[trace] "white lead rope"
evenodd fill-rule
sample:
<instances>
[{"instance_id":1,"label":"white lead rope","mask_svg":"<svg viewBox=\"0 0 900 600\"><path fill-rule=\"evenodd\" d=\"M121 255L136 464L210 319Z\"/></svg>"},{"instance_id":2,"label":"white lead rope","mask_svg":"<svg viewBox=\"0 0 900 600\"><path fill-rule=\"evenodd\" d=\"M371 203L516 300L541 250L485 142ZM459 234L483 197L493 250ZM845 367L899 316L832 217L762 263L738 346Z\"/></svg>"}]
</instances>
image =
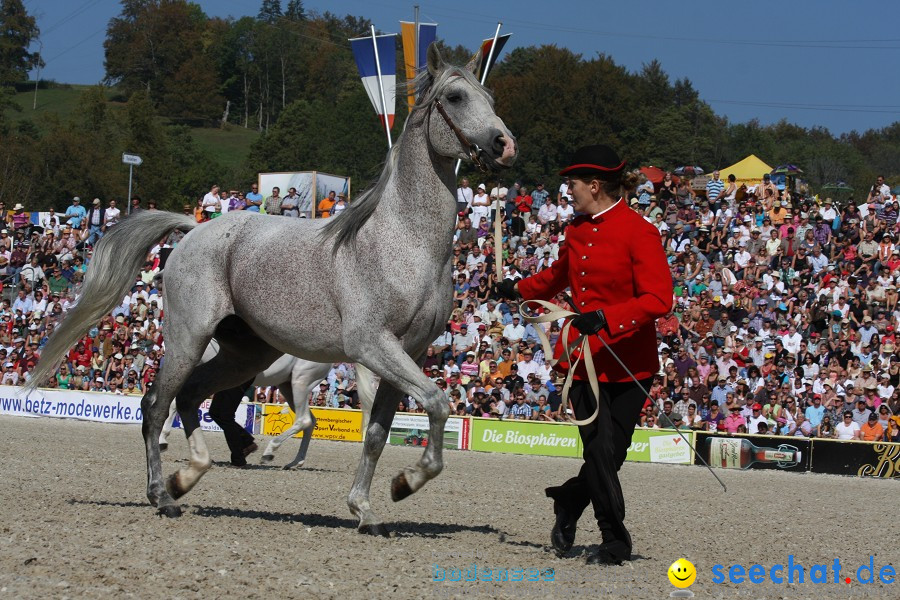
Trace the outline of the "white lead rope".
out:
<instances>
[{"instance_id":1,"label":"white lead rope","mask_svg":"<svg viewBox=\"0 0 900 600\"><path fill-rule=\"evenodd\" d=\"M600 396L598 383L588 336L581 334L570 344L566 344L571 328L571 318L578 315L549 302L541 300L522 300L518 311L526 321L533 324L546 323L566 319L560 334L564 342L564 350L559 358L553 359L554 351L547 336L542 327L538 326L534 327L541 343L545 359L552 368L564 359L570 364L561 394L562 405L570 409L572 416L566 413L566 419L573 424L580 426L588 425L596 419L599 413ZM591 416L582 420L574 419L575 411L568 396L576 369L583 358L588 380L596 402L595 410ZM532 304L536 305L545 310L542 314L528 313L523 309ZM571 360L575 357L574 364Z\"/></svg>"}]
</instances>

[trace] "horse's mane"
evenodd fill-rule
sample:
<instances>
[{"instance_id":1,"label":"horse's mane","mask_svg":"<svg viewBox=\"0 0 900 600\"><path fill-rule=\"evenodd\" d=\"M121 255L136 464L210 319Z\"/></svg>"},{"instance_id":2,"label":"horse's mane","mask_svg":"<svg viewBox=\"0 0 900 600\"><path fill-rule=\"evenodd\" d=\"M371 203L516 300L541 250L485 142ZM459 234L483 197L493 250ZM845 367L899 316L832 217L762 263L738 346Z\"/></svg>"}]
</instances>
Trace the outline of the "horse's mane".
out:
<instances>
[{"instance_id":1,"label":"horse's mane","mask_svg":"<svg viewBox=\"0 0 900 600\"><path fill-rule=\"evenodd\" d=\"M329 220L322 230L322 236L334 239L332 253L336 254L341 246L348 244L354 246L359 232L375 211L382 197L399 159L399 150L403 143L407 127L413 117L418 115L434 101L452 77L462 77L483 94L492 105L494 99L467 68L445 67L435 79L427 69L422 69L416 77L397 87L402 92L397 96L404 97L412 90L416 90L418 99L404 124L403 130L388 154L381 173L377 181L357 197L341 214Z\"/></svg>"}]
</instances>

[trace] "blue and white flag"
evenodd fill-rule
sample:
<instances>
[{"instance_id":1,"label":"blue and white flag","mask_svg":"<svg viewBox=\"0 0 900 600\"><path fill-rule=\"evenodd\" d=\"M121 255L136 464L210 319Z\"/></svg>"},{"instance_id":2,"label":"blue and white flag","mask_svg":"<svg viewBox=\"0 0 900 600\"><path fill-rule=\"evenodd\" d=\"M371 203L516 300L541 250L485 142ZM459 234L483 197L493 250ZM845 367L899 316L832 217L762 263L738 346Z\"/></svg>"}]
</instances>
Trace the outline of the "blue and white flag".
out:
<instances>
[{"instance_id":1,"label":"blue and white flag","mask_svg":"<svg viewBox=\"0 0 900 600\"><path fill-rule=\"evenodd\" d=\"M385 104L383 108L378 82L378 73L375 57L375 47L372 37L350 39L351 46L363 84L372 103L384 126L386 116L389 129L393 126L395 111L396 89L396 33L376 36L381 75L382 87L384 91Z\"/></svg>"}]
</instances>

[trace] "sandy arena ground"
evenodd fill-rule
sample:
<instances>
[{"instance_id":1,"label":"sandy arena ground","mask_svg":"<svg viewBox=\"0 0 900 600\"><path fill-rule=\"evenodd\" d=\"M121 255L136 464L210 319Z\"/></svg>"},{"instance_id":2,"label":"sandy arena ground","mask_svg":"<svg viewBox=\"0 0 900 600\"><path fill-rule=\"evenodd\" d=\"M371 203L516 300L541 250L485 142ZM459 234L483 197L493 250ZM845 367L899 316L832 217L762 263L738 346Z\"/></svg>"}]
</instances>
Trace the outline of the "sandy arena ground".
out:
<instances>
[{"instance_id":1,"label":"sandy arena ground","mask_svg":"<svg viewBox=\"0 0 900 600\"><path fill-rule=\"evenodd\" d=\"M697 598L900 598L900 584L832 583L834 559L842 561L841 580L874 557L876 571L885 564L900 566L900 552L895 539L898 482L770 472L719 472L730 487L726 495L704 468L627 463L622 472L636 559L620 567L586 566L582 554L600 539L586 512L572 556L560 560L549 550L548 536L554 517L542 489L572 474L579 466L576 460L448 451L444 473L415 495L397 504L389 500L389 479L419 456L419 449L386 447L373 486L373 504L395 533L390 540L359 535L345 502L361 449L359 444L313 440L306 468L291 473L271 466L236 469L226 466L227 451L221 434L206 434L216 465L182 502L186 514L176 521L158 517L146 501L143 451L139 428L62 420L0 417L0 598L342 598L350 600L376 598L667 598L674 589L665 575L671 562L684 555L698 567L697 581L691 588ZM713 584L712 565L759 564L767 569L791 555L808 570L815 564L829 565L828 584ZM465 571L474 561L480 569L554 569L553 582L465 582ZM188 449L183 436L174 437L165 459L166 474L183 463ZM463 581L434 583L434 565L463 569ZM300 442L294 439L282 448L275 464L286 464Z\"/></svg>"}]
</instances>

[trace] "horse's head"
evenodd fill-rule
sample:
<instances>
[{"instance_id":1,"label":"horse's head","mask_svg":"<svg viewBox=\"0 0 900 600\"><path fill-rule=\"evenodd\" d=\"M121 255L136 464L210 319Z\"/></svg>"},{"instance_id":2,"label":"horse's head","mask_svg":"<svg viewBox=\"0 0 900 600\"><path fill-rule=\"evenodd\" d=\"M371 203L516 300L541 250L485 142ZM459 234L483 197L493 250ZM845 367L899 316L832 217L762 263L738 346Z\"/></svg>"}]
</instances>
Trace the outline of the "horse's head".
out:
<instances>
[{"instance_id":1,"label":"horse's head","mask_svg":"<svg viewBox=\"0 0 900 600\"><path fill-rule=\"evenodd\" d=\"M419 82L425 90L420 99L417 109L426 109L430 143L435 152L447 157L473 160L481 170L498 170L511 167L517 158L518 151L515 138L494 111L492 95L478 82L473 73L477 71L478 61L474 60L463 68L446 65L442 59L436 45L432 43L427 52L427 72L421 76L426 80Z\"/></svg>"}]
</instances>

